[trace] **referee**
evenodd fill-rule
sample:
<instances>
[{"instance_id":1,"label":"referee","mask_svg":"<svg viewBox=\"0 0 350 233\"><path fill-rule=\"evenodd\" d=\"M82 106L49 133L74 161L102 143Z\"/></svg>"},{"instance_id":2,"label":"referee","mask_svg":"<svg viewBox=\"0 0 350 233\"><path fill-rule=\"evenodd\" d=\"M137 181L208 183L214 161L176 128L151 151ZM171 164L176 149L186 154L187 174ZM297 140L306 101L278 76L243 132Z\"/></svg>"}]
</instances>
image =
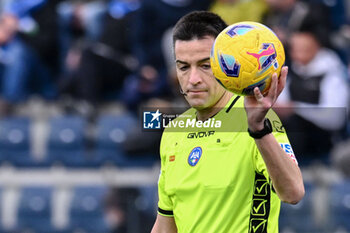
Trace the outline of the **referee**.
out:
<instances>
[{"instance_id":1,"label":"referee","mask_svg":"<svg viewBox=\"0 0 350 233\"><path fill-rule=\"evenodd\" d=\"M182 93L192 108L181 115L175 121L197 122L199 126L209 121L221 122L220 128L215 128L218 124L207 124L211 127L194 127L177 131L173 128L167 128L163 134L160 148L161 162L161 172L158 185L159 198L157 218L151 233L263 233L278 233L278 219L281 201L293 204L298 203L304 195L304 188L301 173L286 134L277 115L271 109L284 87L288 70L284 66L279 81L276 74L273 75L271 87L267 95L263 96L257 87L254 91L255 96L247 97L239 97L227 91L215 80L210 67L210 56L211 48L217 35L227 26L220 17L212 13L204 12L193 12L181 18L175 26L173 36L177 75Z\"/></svg>"}]
</instances>

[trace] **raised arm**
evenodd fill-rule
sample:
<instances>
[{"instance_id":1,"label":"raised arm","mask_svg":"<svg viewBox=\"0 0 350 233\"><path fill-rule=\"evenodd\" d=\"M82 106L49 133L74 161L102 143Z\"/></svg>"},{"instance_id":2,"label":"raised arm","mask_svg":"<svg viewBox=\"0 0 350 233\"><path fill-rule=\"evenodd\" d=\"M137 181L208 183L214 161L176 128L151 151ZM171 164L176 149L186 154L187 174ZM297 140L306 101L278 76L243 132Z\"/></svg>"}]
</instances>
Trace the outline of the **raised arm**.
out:
<instances>
[{"instance_id":1,"label":"raised arm","mask_svg":"<svg viewBox=\"0 0 350 233\"><path fill-rule=\"evenodd\" d=\"M263 158L277 194L282 201L293 204L298 203L303 197L305 192L301 172L299 168L295 162L285 154L285 152L281 147L272 133L270 133L259 139L255 139L255 142ZM288 68L283 66L279 80L276 74L273 75L272 80L271 87L267 95L263 96L259 89L255 87L254 92L255 96L245 97L245 105L248 121L248 127L253 132L261 131L264 127L264 121L267 113L274 104L279 95L282 91L285 85Z\"/></svg>"}]
</instances>

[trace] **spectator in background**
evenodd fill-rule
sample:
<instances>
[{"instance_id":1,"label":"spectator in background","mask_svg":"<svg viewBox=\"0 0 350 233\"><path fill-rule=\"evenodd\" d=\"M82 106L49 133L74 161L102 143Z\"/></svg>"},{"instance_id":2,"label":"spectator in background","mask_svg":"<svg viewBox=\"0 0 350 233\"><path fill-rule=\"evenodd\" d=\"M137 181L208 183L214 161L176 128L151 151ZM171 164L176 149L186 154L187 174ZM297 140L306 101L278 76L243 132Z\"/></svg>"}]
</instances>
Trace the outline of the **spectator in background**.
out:
<instances>
[{"instance_id":1,"label":"spectator in background","mask_svg":"<svg viewBox=\"0 0 350 233\"><path fill-rule=\"evenodd\" d=\"M74 45L80 40L89 41L96 41L100 38L102 31L104 23L107 10L107 1L95 0L89 0L85 1L81 0L66 0L60 2L57 7L58 16L59 20L60 34L60 53L61 65L63 69L65 68L63 60L65 59L70 49L74 49Z\"/></svg>"},{"instance_id":2,"label":"spectator in background","mask_svg":"<svg viewBox=\"0 0 350 233\"><path fill-rule=\"evenodd\" d=\"M162 39L166 30L175 25L178 19L185 14L194 10L206 10L209 6L210 0L204 0L200 1L194 0L179 0L175 1L169 0L142 0L140 9L137 13L131 32L133 35L133 52L139 61L139 65L136 71L133 75L129 77L124 88L123 100L130 109L136 110L138 105L143 101L156 97L164 96L168 95L168 73L163 52L161 46Z\"/></svg>"},{"instance_id":3,"label":"spectator in background","mask_svg":"<svg viewBox=\"0 0 350 233\"><path fill-rule=\"evenodd\" d=\"M8 1L4 8L0 18L0 98L3 102L3 108L7 108L11 104L26 100L31 94L36 93L41 95L45 98L54 98L56 95L56 89L54 83L53 75L57 67L56 59L57 49L56 42L54 9L55 1L48 2L44 0L30 1L20 1Z\"/></svg>"},{"instance_id":4,"label":"spectator in background","mask_svg":"<svg viewBox=\"0 0 350 233\"><path fill-rule=\"evenodd\" d=\"M330 1L320 0L310 0L306 1L300 0L265 0L269 7L269 11L265 17L264 22L273 29L285 45L287 40L292 32L299 30L305 27L312 28L317 34L322 45L335 50L340 56L343 62L347 63L349 59L347 52L350 42L349 27L346 20L346 15L345 0ZM288 57L288 47L286 47L287 55ZM287 56L287 58L287 64L289 61Z\"/></svg>"},{"instance_id":5,"label":"spectator in background","mask_svg":"<svg viewBox=\"0 0 350 233\"><path fill-rule=\"evenodd\" d=\"M292 33L289 41L291 61L286 88L280 97L276 108L288 132L290 132L289 137L296 155L313 156L309 158L319 158L328 154L333 145L334 135L343 131L347 119L346 112L349 102L349 96L348 79L345 66L335 52L322 46L316 33L310 30L305 30ZM299 159L302 164L304 157L302 157Z\"/></svg>"},{"instance_id":6,"label":"spectator in background","mask_svg":"<svg viewBox=\"0 0 350 233\"><path fill-rule=\"evenodd\" d=\"M101 33L97 36L96 40L92 40L87 39L81 48L72 47L66 59L67 72L61 83L61 91L69 94L76 98L87 101L92 104L96 104L102 101L118 99L125 77L131 73L131 71L137 62L131 54L131 44L130 31L132 30L130 25L134 17L135 12L139 9L139 4L138 0L111 0L108 5L108 10L103 17L103 21Z\"/></svg>"},{"instance_id":7,"label":"spectator in background","mask_svg":"<svg viewBox=\"0 0 350 233\"><path fill-rule=\"evenodd\" d=\"M236 23L242 21L251 21L262 22L263 17L268 9L265 0L215 0L212 4L209 10L219 15L228 25Z\"/></svg>"},{"instance_id":8,"label":"spectator in background","mask_svg":"<svg viewBox=\"0 0 350 233\"><path fill-rule=\"evenodd\" d=\"M114 188L116 187L110 189L105 198L104 202L104 206L105 217L111 233L126 233L131 232L144 233L148 233L152 225L152 221L149 216L145 216L143 212L138 210L137 206L136 201L140 196L139 191L135 188Z\"/></svg>"},{"instance_id":9,"label":"spectator in background","mask_svg":"<svg viewBox=\"0 0 350 233\"><path fill-rule=\"evenodd\" d=\"M115 188L112 188L107 194L104 201L104 209L106 221L109 227L111 233L127 233L127 223L126 219L128 204L126 199L120 193L119 189Z\"/></svg>"},{"instance_id":10,"label":"spectator in background","mask_svg":"<svg viewBox=\"0 0 350 233\"><path fill-rule=\"evenodd\" d=\"M272 29L277 35L283 44L287 44L288 39L293 32L298 30L304 27L313 28L314 32L316 30L319 37L318 40L324 45L329 45L329 38L331 25L330 24L330 17L329 12L325 6L320 3L310 1L306 2L298 0L265 0L268 5L269 9L268 13L264 16L264 23ZM288 56L288 47L286 47L286 52ZM287 65L288 63L288 57L287 58Z\"/></svg>"}]
</instances>

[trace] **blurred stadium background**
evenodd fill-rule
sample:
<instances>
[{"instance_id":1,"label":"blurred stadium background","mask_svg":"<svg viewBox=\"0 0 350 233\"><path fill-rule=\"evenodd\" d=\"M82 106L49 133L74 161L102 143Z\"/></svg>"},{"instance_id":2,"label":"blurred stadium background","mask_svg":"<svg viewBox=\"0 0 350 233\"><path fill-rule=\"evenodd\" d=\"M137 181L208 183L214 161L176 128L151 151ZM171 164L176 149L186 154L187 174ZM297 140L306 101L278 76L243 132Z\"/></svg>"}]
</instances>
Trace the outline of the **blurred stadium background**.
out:
<instances>
[{"instance_id":1,"label":"blurred stadium background","mask_svg":"<svg viewBox=\"0 0 350 233\"><path fill-rule=\"evenodd\" d=\"M296 206L283 204L280 217L280 231L284 233L350 233L350 162L349 119L347 114L350 61L350 1L346 0L88 0L0 0L0 232L96 232L135 233L150 232L156 214L157 200L157 181L159 173L159 159L158 150L161 132L143 132L140 111L145 107L163 107L170 110L186 104L179 94L172 59L171 28L182 15L193 10L211 10L221 15L229 24L245 20L259 21L273 28L285 45L291 75L297 74L300 61L293 46L303 47L305 41L291 40L299 32L309 32L317 38L314 52L306 50L306 54L317 54L321 47L331 51L333 61L341 61L336 65L321 59L319 67L322 72L310 77L320 77L311 86L317 97L316 101L306 88L310 83L304 80L298 87L303 98L292 95L288 101L312 103L311 107L343 108L344 119L325 116L321 123L305 118L315 124L311 126L298 118L300 131L296 130L297 136L312 131L313 142L303 137L305 145L298 147L296 154L304 176L306 197ZM329 80L341 80L342 88L332 85L322 88L322 81ZM314 67L312 55L303 65L302 69L305 74ZM321 105L322 100L343 99L340 105ZM281 118L287 122L289 111L281 111ZM280 103L281 110L291 109L285 103Z\"/></svg>"}]
</instances>

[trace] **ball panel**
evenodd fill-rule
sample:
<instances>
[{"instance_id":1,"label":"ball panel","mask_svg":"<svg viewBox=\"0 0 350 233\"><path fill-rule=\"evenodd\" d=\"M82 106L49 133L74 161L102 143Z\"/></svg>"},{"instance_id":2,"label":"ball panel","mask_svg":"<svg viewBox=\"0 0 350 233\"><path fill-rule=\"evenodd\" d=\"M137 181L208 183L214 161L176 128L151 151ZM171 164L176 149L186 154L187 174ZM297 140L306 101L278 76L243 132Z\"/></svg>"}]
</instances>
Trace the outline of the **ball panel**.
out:
<instances>
[{"instance_id":1,"label":"ball panel","mask_svg":"<svg viewBox=\"0 0 350 233\"><path fill-rule=\"evenodd\" d=\"M214 43L211 55L211 64L214 75L226 89L240 95L251 95L255 86L258 86L262 92L266 92L270 85L272 73L276 72L279 75L281 68L284 63L285 57L283 45L274 33L267 27L261 24L253 22L242 22L229 26L219 34Z\"/></svg>"}]
</instances>

